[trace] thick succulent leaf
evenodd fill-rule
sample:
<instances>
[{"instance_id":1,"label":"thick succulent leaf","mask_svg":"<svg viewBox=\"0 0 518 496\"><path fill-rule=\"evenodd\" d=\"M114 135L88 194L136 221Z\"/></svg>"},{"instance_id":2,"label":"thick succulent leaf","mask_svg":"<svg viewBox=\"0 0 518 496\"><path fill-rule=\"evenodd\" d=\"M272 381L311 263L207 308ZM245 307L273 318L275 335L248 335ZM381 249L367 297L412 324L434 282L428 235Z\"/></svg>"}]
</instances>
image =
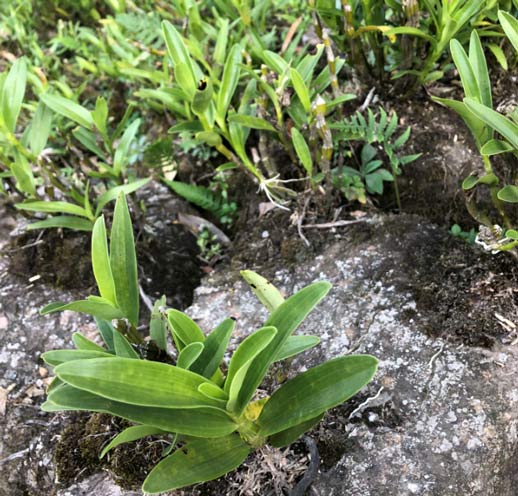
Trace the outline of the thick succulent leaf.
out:
<instances>
[{"instance_id":1,"label":"thick succulent leaf","mask_svg":"<svg viewBox=\"0 0 518 496\"><path fill-rule=\"evenodd\" d=\"M321 339L316 336L312 336L299 335L295 336L290 336L283 345L279 351L274 361L280 361L288 358L298 354L319 344Z\"/></svg>"},{"instance_id":2,"label":"thick succulent leaf","mask_svg":"<svg viewBox=\"0 0 518 496\"><path fill-rule=\"evenodd\" d=\"M260 427L259 435L268 436L286 430L316 417L320 414L342 403L355 394L373 378L377 368L377 359L369 355L351 355L331 360L321 365L312 368L287 382L272 395L264 407L257 421Z\"/></svg>"},{"instance_id":3,"label":"thick succulent leaf","mask_svg":"<svg viewBox=\"0 0 518 496\"><path fill-rule=\"evenodd\" d=\"M75 102L74 101L58 95L44 94L40 97L44 104L46 105L55 112L66 117L71 120L84 127L89 129L93 127L94 122L90 112L85 108Z\"/></svg>"},{"instance_id":4,"label":"thick succulent leaf","mask_svg":"<svg viewBox=\"0 0 518 496\"><path fill-rule=\"evenodd\" d=\"M279 432L273 435L268 439L268 443L272 446L277 448L281 448L290 445L306 432L310 430L320 422L324 415L324 412L315 417L304 422L300 424L294 426L290 428Z\"/></svg>"},{"instance_id":5,"label":"thick succulent leaf","mask_svg":"<svg viewBox=\"0 0 518 496\"><path fill-rule=\"evenodd\" d=\"M123 313L119 309L115 307L108 301L101 298L91 298L68 303L60 302L54 302L46 306L40 310L40 314L43 315L54 312L68 310L85 313L104 320L108 320L119 319L124 317Z\"/></svg>"},{"instance_id":6,"label":"thick succulent leaf","mask_svg":"<svg viewBox=\"0 0 518 496\"><path fill-rule=\"evenodd\" d=\"M203 406L218 406L217 402L212 401L197 391L199 385L208 381L203 377L190 371L173 366L157 362L116 357L116 358L69 362L56 367L55 372L58 377L73 386L113 400L137 405L173 408L193 408Z\"/></svg>"},{"instance_id":7,"label":"thick succulent leaf","mask_svg":"<svg viewBox=\"0 0 518 496\"><path fill-rule=\"evenodd\" d=\"M118 330L113 333L114 349L115 353L118 357L136 359L140 358L138 354L134 349L131 344L126 337L122 335Z\"/></svg>"},{"instance_id":8,"label":"thick succulent leaf","mask_svg":"<svg viewBox=\"0 0 518 496\"><path fill-rule=\"evenodd\" d=\"M106 353L107 351L106 349L98 345L78 332L76 332L72 335L72 339L74 344L78 350L85 350L96 351Z\"/></svg>"},{"instance_id":9,"label":"thick succulent leaf","mask_svg":"<svg viewBox=\"0 0 518 496\"><path fill-rule=\"evenodd\" d=\"M216 372L222 361L236 322L232 319L225 319L222 323L217 326L206 338L203 349L200 355L191 366L190 370L203 376L209 378Z\"/></svg>"},{"instance_id":10,"label":"thick succulent leaf","mask_svg":"<svg viewBox=\"0 0 518 496\"><path fill-rule=\"evenodd\" d=\"M63 363L78 360L82 360L100 358L109 358L114 356L105 351L73 349L63 349L59 350L54 350L43 353L42 356L43 360L48 364L53 366L57 366Z\"/></svg>"},{"instance_id":11,"label":"thick succulent leaf","mask_svg":"<svg viewBox=\"0 0 518 496\"><path fill-rule=\"evenodd\" d=\"M137 264L135 250L135 245L131 220L125 196L123 193L120 193L116 202L112 227L110 249L110 263L112 271L116 294L116 299L119 307L123 313L134 326L138 325L139 307L139 293L137 273Z\"/></svg>"},{"instance_id":12,"label":"thick succulent leaf","mask_svg":"<svg viewBox=\"0 0 518 496\"><path fill-rule=\"evenodd\" d=\"M112 449L122 444L138 440L148 436L167 433L165 431L154 426L144 425L139 425L135 426L132 426L125 429L109 442L103 449L99 456L100 460Z\"/></svg>"},{"instance_id":13,"label":"thick succulent leaf","mask_svg":"<svg viewBox=\"0 0 518 496\"><path fill-rule=\"evenodd\" d=\"M89 220L84 218L72 216L54 216L46 219L29 224L26 229L30 230L52 228L62 228L71 229L77 231L92 231L94 224Z\"/></svg>"},{"instance_id":14,"label":"thick succulent leaf","mask_svg":"<svg viewBox=\"0 0 518 496\"><path fill-rule=\"evenodd\" d=\"M247 457L252 449L237 435L231 435L218 439L199 439L189 442L183 447L177 450L171 455L162 460L150 473L145 480L142 488L144 492L153 494L176 489L197 483L215 479L238 467Z\"/></svg>"},{"instance_id":15,"label":"thick succulent leaf","mask_svg":"<svg viewBox=\"0 0 518 496\"><path fill-rule=\"evenodd\" d=\"M115 332L117 332L109 321L98 318L95 318L95 321L100 334L107 347L110 352L114 350L114 344L113 337Z\"/></svg>"},{"instance_id":16,"label":"thick succulent leaf","mask_svg":"<svg viewBox=\"0 0 518 496\"><path fill-rule=\"evenodd\" d=\"M194 342L203 342L205 339L205 335L196 323L192 319L182 312L173 309L168 312L167 315L174 341L180 352L185 346Z\"/></svg>"},{"instance_id":17,"label":"thick succulent leaf","mask_svg":"<svg viewBox=\"0 0 518 496\"><path fill-rule=\"evenodd\" d=\"M512 144L515 149L518 149L518 126L509 119L497 112L483 105L472 99L465 98L464 102L469 109L480 119L507 139Z\"/></svg>"},{"instance_id":18,"label":"thick succulent leaf","mask_svg":"<svg viewBox=\"0 0 518 496\"><path fill-rule=\"evenodd\" d=\"M288 299L275 310L266 322L265 326L274 326L278 332L268 346L258 354L249 368L246 377L240 390L236 406L236 412L240 414L250 400L266 374L270 365L275 359L286 340L297 328L304 319L325 296L332 287L328 282L316 282L304 288Z\"/></svg>"},{"instance_id":19,"label":"thick succulent leaf","mask_svg":"<svg viewBox=\"0 0 518 496\"><path fill-rule=\"evenodd\" d=\"M478 84L480 95L480 102L492 109L493 103L492 104L491 84L487 64L483 49L477 30L474 29L471 34L469 49L469 59L473 72L475 78Z\"/></svg>"},{"instance_id":20,"label":"thick succulent leaf","mask_svg":"<svg viewBox=\"0 0 518 496\"><path fill-rule=\"evenodd\" d=\"M516 51L518 52L518 21L511 15L507 12L503 11L498 11L498 18L503 29L506 35Z\"/></svg>"},{"instance_id":21,"label":"thick succulent leaf","mask_svg":"<svg viewBox=\"0 0 518 496\"><path fill-rule=\"evenodd\" d=\"M3 85L0 103L0 107L2 115L2 119L8 131L14 133L16 127L16 123L21 109L26 87L27 73L27 64L25 58L19 58L14 62L5 79Z\"/></svg>"},{"instance_id":22,"label":"thick succulent leaf","mask_svg":"<svg viewBox=\"0 0 518 496\"><path fill-rule=\"evenodd\" d=\"M241 371L239 375L238 383L234 388L235 393L232 395L235 401L243 380L249 367L253 360L272 340L277 333L276 329L272 326L261 328L243 340L233 354L230 362L224 388L226 392L230 392L232 384L237 373Z\"/></svg>"},{"instance_id":23,"label":"thick succulent leaf","mask_svg":"<svg viewBox=\"0 0 518 496\"><path fill-rule=\"evenodd\" d=\"M96 207L96 217L100 214L104 206L110 202L116 199L121 192L127 195L131 194L138 189L146 185L152 178L145 178L111 188L106 191L97 198Z\"/></svg>"},{"instance_id":24,"label":"thick succulent leaf","mask_svg":"<svg viewBox=\"0 0 518 496\"><path fill-rule=\"evenodd\" d=\"M269 281L255 272L250 270L244 270L239 273L248 284L255 295L270 313L283 303L285 299L277 288Z\"/></svg>"},{"instance_id":25,"label":"thick succulent leaf","mask_svg":"<svg viewBox=\"0 0 518 496\"><path fill-rule=\"evenodd\" d=\"M115 286L111 268L110 261L105 223L103 215L96 220L92 233L91 244L91 249L92 267L99 291L102 297L107 299L116 307L117 303L115 292Z\"/></svg>"},{"instance_id":26,"label":"thick succulent leaf","mask_svg":"<svg viewBox=\"0 0 518 496\"><path fill-rule=\"evenodd\" d=\"M202 352L204 347L203 343L199 342L193 342L184 347L179 353L177 361L177 366L184 369L189 369Z\"/></svg>"},{"instance_id":27,"label":"thick succulent leaf","mask_svg":"<svg viewBox=\"0 0 518 496\"><path fill-rule=\"evenodd\" d=\"M65 384L49 394L49 399L51 411L62 410L82 410L106 413L124 418L130 421L153 426L168 431L190 436L216 438L227 435L236 430L237 426L224 411L218 408L208 407L189 409L175 409L138 406L110 400Z\"/></svg>"}]
</instances>

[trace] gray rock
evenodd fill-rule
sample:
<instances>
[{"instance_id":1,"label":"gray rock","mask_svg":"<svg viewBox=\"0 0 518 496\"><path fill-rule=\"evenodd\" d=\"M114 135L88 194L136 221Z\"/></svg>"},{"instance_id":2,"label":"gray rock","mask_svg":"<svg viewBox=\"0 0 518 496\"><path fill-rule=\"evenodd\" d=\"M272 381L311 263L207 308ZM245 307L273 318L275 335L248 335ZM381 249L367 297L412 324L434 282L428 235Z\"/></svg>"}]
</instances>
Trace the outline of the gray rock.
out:
<instances>
[{"instance_id":1,"label":"gray rock","mask_svg":"<svg viewBox=\"0 0 518 496\"><path fill-rule=\"evenodd\" d=\"M339 461L313 484L313 494L362 496L399 495L516 495L517 471L518 382L518 346L498 338L491 349L464 345L458 335L438 337L429 334L428 323L435 320L434 309L420 309L413 296L416 287L427 282L418 276L430 268L419 265L430 263L428 255L443 251L453 258L452 240L439 229L424 223L415 216L373 220L374 233L368 240L355 246L346 239L337 239L307 264L273 273L269 267L262 268L273 276L272 281L288 295L314 281L327 280L333 283L332 291L298 332L320 335L321 345L292 362L287 372L290 376L326 359L349 353L369 353L379 358L380 364L376 379L360 394L361 404L347 410L333 431L333 445L345 447ZM232 273L220 273L208 279L196 292L195 303L187 312L208 330L227 315L238 317L237 335L241 339L264 322L267 314L243 282ZM480 284L490 276L491 259L457 243L457 249L466 254L462 269L473 292L480 291ZM466 309L479 305L487 312L494 312L492 295L486 300L476 302L464 301ZM484 269L475 276L469 271L473 253ZM423 252L409 266L407 250L413 247ZM453 299L469 300L470 295L451 287ZM508 305L506 318L516 320L515 306ZM461 318L468 320L474 317L467 311ZM322 428L313 435L326 434Z\"/></svg>"}]
</instances>

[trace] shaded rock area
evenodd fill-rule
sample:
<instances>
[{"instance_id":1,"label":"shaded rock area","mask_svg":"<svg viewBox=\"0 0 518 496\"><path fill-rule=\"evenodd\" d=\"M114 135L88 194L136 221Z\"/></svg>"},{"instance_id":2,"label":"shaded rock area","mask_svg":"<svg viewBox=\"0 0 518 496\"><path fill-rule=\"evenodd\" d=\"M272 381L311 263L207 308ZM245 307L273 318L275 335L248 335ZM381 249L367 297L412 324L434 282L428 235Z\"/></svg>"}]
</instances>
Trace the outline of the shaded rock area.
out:
<instances>
[{"instance_id":1,"label":"shaded rock area","mask_svg":"<svg viewBox=\"0 0 518 496\"><path fill-rule=\"evenodd\" d=\"M309 435L317 441L322 467L308 494L327 496L416 495L429 496L458 495L511 496L516 494L518 441L518 342L516 333L518 277L512 261L501 254L494 257L449 236L446 231L414 215L372 217L355 225L308 236L314 246L307 248L293 238L296 228L284 229L285 239L264 228L264 221L258 235L249 236L248 251L203 280L188 311L207 332L228 315L238 318L233 346L262 324L268 315L239 277L238 269L257 269L288 295L312 282L325 279L333 283L333 290L297 332L320 335L322 344L289 362L278 365L263 386L266 393L297 373L330 358L349 353L370 353L380 359L379 371L374 381L352 400L332 410ZM91 320L69 313L41 318L35 309L52 299L80 296L70 292L65 295L41 284L27 288L28 283L6 273L0 266L1 300L0 386L7 398L5 413L0 412L2 430L0 496L55 494L63 496L91 495L136 496L142 492L118 489L107 472L80 473L67 484L56 484L53 454L66 423L83 422L68 415L50 415L39 412L46 377L37 360L42 350L66 346L73 329L95 336ZM267 450L249 458L243 467L216 482L173 493L177 496L288 494L309 464L303 443L297 443L289 451ZM285 242L291 236L297 252L292 264L284 264Z\"/></svg>"}]
</instances>

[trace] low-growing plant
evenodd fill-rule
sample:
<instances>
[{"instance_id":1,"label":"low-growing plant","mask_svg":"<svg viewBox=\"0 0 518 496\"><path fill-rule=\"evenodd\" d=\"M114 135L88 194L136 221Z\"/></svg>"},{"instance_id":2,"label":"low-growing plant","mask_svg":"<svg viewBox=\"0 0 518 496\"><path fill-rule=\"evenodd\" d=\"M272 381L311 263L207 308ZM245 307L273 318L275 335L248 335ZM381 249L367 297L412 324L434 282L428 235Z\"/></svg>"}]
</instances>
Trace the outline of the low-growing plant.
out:
<instances>
[{"instance_id":1,"label":"low-growing plant","mask_svg":"<svg viewBox=\"0 0 518 496\"><path fill-rule=\"evenodd\" d=\"M77 333L72 337L77 349L49 351L42 356L54 369L56 376L48 391L48 398L42 408L46 411L79 410L102 412L121 417L135 423L112 440L102 451L101 456L117 445L153 434L171 438L170 452L149 474L142 485L146 493L158 493L214 479L238 467L252 451L268 443L275 447L287 446L319 422L327 410L340 404L355 394L373 378L378 361L370 355L351 355L339 357L309 369L283 384L270 396L259 397L257 391L272 364L297 354L318 344L319 337L291 335L305 318L330 290L331 284L322 281L311 284L285 300L279 291L262 277L250 271L244 271L243 276L270 314L264 325L241 342L225 365L224 358L235 324L235 319L225 319L207 337L193 320L178 310L164 310L164 298L155 305L150 324L151 339L163 350L167 348L165 314L176 350L176 365L142 359L135 344L142 340L136 328L139 320L139 298L136 263L131 222L124 195L117 199L109 247L103 218L97 219L92 236L92 264L100 295L72 303L55 303L43 308L42 313L68 309L96 316L105 346L100 346Z\"/></svg>"},{"instance_id":2,"label":"low-growing plant","mask_svg":"<svg viewBox=\"0 0 518 496\"><path fill-rule=\"evenodd\" d=\"M518 203L518 186L511 184L505 184L505 179L497 175L491 161L492 157L502 154L516 154L518 150L518 120L514 113L505 116L493 109L491 84L485 56L477 31L472 31L468 54L457 40L451 40L451 52L461 80L465 95L463 101L439 98L433 99L455 110L462 118L472 133L483 161L484 171L482 175L474 172L464 179L462 187L466 194L468 210L477 222L492 229L494 234L493 250L509 250L517 246L518 234L506 212L506 203ZM500 11L498 15L503 29L516 50L518 50L518 21L508 13ZM489 189L493 205L499 217L498 221L477 202L473 194L474 188L485 187ZM494 137L496 132L500 137Z\"/></svg>"},{"instance_id":3,"label":"low-growing plant","mask_svg":"<svg viewBox=\"0 0 518 496\"><path fill-rule=\"evenodd\" d=\"M380 106L378 118L371 109L367 110L367 120L362 113L358 112L338 123L331 125L337 147L341 144L350 145L358 141L365 143L361 149L359 166L355 168L347 166L340 166L333 169L334 180L349 201L356 200L366 203L366 193L373 194L383 194L385 182L393 182L397 206L401 211L401 205L397 178L402 172L401 168L419 158L422 154L399 155L398 150L406 144L411 134L411 129L409 125L399 136L395 135L399 126L397 112L392 112L390 116ZM383 167L388 160L389 169ZM379 153L384 151L384 157Z\"/></svg>"}]
</instances>

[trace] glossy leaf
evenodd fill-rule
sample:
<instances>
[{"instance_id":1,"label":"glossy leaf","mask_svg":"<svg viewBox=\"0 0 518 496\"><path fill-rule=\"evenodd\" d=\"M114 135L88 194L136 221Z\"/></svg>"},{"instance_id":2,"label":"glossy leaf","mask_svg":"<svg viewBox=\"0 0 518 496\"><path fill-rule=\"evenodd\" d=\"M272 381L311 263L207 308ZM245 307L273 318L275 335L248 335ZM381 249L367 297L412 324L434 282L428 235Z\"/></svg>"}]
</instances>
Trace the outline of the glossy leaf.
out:
<instances>
[{"instance_id":1,"label":"glossy leaf","mask_svg":"<svg viewBox=\"0 0 518 496\"><path fill-rule=\"evenodd\" d=\"M238 397L236 404L236 412L240 413L248 403L266 374L270 365L275 359L285 341L297 328L304 319L332 288L328 282L317 282L304 288L288 299L273 312L265 323L265 327L272 326L276 328L278 332L268 346L258 354L249 368Z\"/></svg>"},{"instance_id":2,"label":"glossy leaf","mask_svg":"<svg viewBox=\"0 0 518 496\"><path fill-rule=\"evenodd\" d=\"M253 271L249 270L244 270L239 272L250 287L252 291L259 300L266 308L270 313L283 303L285 299L280 292L270 281Z\"/></svg>"},{"instance_id":3,"label":"glossy leaf","mask_svg":"<svg viewBox=\"0 0 518 496\"><path fill-rule=\"evenodd\" d=\"M137 275L137 264L135 250L135 245L131 220L125 196L123 193L120 193L116 202L110 242L110 262L115 286L116 298L119 307L131 323L136 326L138 324L139 308L139 291Z\"/></svg>"},{"instance_id":4,"label":"glossy leaf","mask_svg":"<svg viewBox=\"0 0 518 496\"><path fill-rule=\"evenodd\" d=\"M205 340L205 336L199 327L192 319L182 312L173 309L167 313L168 321L171 327L171 331L176 345L179 351L189 344L196 342L202 342Z\"/></svg>"},{"instance_id":5,"label":"glossy leaf","mask_svg":"<svg viewBox=\"0 0 518 496\"><path fill-rule=\"evenodd\" d=\"M210 379L218 368L223 359L226 350L232 333L235 326L235 321L229 318L225 320L214 329L207 337L204 342L204 346L202 352L195 362L191 365L190 370Z\"/></svg>"},{"instance_id":6,"label":"glossy leaf","mask_svg":"<svg viewBox=\"0 0 518 496\"><path fill-rule=\"evenodd\" d=\"M110 264L110 259L108 249L107 235L104 218L102 215L95 223L92 234L91 243L91 251L92 267L95 279L101 296L109 301L115 306L117 306L114 281Z\"/></svg>"},{"instance_id":7,"label":"glossy leaf","mask_svg":"<svg viewBox=\"0 0 518 496\"><path fill-rule=\"evenodd\" d=\"M258 419L259 435L268 436L286 430L316 417L322 413L342 403L362 389L373 377L376 371L378 362L374 357L367 355L351 355L334 359L312 368L290 380L280 387L270 398L265 405Z\"/></svg>"},{"instance_id":8,"label":"glossy leaf","mask_svg":"<svg viewBox=\"0 0 518 496\"><path fill-rule=\"evenodd\" d=\"M204 346L202 342L192 342L186 346L179 352L177 362L177 366L184 369L190 369L191 366L201 354L203 350Z\"/></svg>"},{"instance_id":9,"label":"glossy leaf","mask_svg":"<svg viewBox=\"0 0 518 496\"><path fill-rule=\"evenodd\" d=\"M518 203L518 187L513 185L507 185L502 188L502 189L498 191L497 195L500 200L510 203Z\"/></svg>"},{"instance_id":10,"label":"glossy leaf","mask_svg":"<svg viewBox=\"0 0 518 496\"><path fill-rule=\"evenodd\" d=\"M175 409L140 406L114 401L65 384L50 393L48 399L53 404L42 408L46 410L50 406L52 411L61 410L82 410L106 413L124 418L131 421L153 426L170 432L174 432L185 435L212 438L216 438L227 435L236 430L237 426L224 411L218 408L208 407L185 409Z\"/></svg>"},{"instance_id":11,"label":"glossy leaf","mask_svg":"<svg viewBox=\"0 0 518 496\"><path fill-rule=\"evenodd\" d=\"M144 492L153 494L176 489L197 483L215 479L238 467L247 457L251 449L237 434L212 440L204 439L199 439L188 442L185 446L177 450L159 463L150 473L145 480L142 488Z\"/></svg>"},{"instance_id":12,"label":"glossy leaf","mask_svg":"<svg viewBox=\"0 0 518 496\"><path fill-rule=\"evenodd\" d=\"M48 213L64 213L89 218L88 212L81 206L62 201L29 201L17 204L16 205L16 209Z\"/></svg>"},{"instance_id":13,"label":"glossy leaf","mask_svg":"<svg viewBox=\"0 0 518 496\"><path fill-rule=\"evenodd\" d=\"M138 425L136 426L132 426L125 429L109 442L103 449L99 456L101 460L109 451L122 444L134 441L153 435L162 434L167 432L154 426L142 425Z\"/></svg>"},{"instance_id":14,"label":"glossy leaf","mask_svg":"<svg viewBox=\"0 0 518 496\"><path fill-rule=\"evenodd\" d=\"M94 122L90 112L84 107L69 99L58 95L54 95L46 93L40 96L41 100L51 109L55 112L66 117L71 120L84 127L89 129L93 127Z\"/></svg>"},{"instance_id":15,"label":"glossy leaf","mask_svg":"<svg viewBox=\"0 0 518 496\"><path fill-rule=\"evenodd\" d=\"M319 344L321 339L316 336L312 336L299 335L295 336L289 336L288 338L281 348L276 356L274 361L280 361L288 358L298 354L311 348Z\"/></svg>"},{"instance_id":16,"label":"glossy leaf","mask_svg":"<svg viewBox=\"0 0 518 496\"><path fill-rule=\"evenodd\" d=\"M133 181L133 182L113 187L109 189L98 197L96 204L96 211L95 215L98 216L101 212L104 206L108 203L116 199L119 195L121 193L128 195L132 193L138 189L144 186L151 181L151 178L146 178Z\"/></svg>"},{"instance_id":17,"label":"glossy leaf","mask_svg":"<svg viewBox=\"0 0 518 496\"><path fill-rule=\"evenodd\" d=\"M297 128L293 127L291 131L291 135L293 144L297 155L304 168L310 177L313 173L313 162L308 144L303 136Z\"/></svg>"},{"instance_id":18,"label":"glossy leaf","mask_svg":"<svg viewBox=\"0 0 518 496\"><path fill-rule=\"evenodd\" d=\"M30 230L52 228L63 228L72 229L78 231L92 231L94 225L92 221L84 218L72 216L54 216L46 219L29 224L26 229Z\"/></svg>"},{"instance_id":19,"label":"glossy leaf","mask_svg":"<svg viewBox=\"0 0 518 496\"><path fill-rule=\"evenodd\" d=\"M74 344L78 350L83 350L96 351L100 352L107 353L106 349L98 345L78 332L76 332L72 335L72 339Z\"/></svg>"},{"instance_id":20,"label":"glossy leaf","mask_svg":"<svg viewBox=\"0 0 518 496\"><path fill-rule=\"evenodd\" d=\"M503 116L497 112L471 99L467 98L463 101L469 109L481 120L487 124L507 139L512 144L515 149L518 149L518 126L509 119Z\"/></svg>"},{"instance_id":21,"label":"glossy leaf","mask_svg":"<svg viewBox=\"0 0 518 496\"><path fill-rule=\"evenodd\" d=\"M1 117L8 131L14 133L21 108L26 88L27 72L27 65L24 58L19 58L12 65L4 81L0 101Z\"/></svg>"},{"instance_id":22,"label":"glossy leaf","mask_svg":"<svg viewBox=\"0 0 518 496\"><path fill-rule=\"evenodd\" d=\"M73 386L113 400L143 406L153 406L169 408L193 408L203 406L219 406L216 402L212 401L197 391L198 386L207 380L198 374L173 366L158 362L115 357L108 359L95 359L84 362L78 361L66 363L56 367L55 372L59 378Z\"/></svg>"},{"instance_id":23,"label":"glossy leaf","mask_svg":"<svg viewBox=\"0 0 518 496\"><path fill-rule=\"evenodd\" d=\"M290 445L306 432L310 430L315 426L322 420L324 413L321 413L315 417L304 422L300 424L294 426L290 428L279 432L269 437L268 442L270 445L276 448L281 448Z\"/></svg>"},{"instance_id":24,"label":"glossy leaf","mask_svg":"<svg viewBox=\"0 0 518 496\"><path fill-rule=\"evenodd\" d=\"M138 359L140 358L138 354L134 349L131 344L126 337L122 335L118 330L113 333L114 351L117 356L123 358Z\"/></svg>"},{"instance_id":25,"label":"glossy leaf","mask_svg":"<svg viewBox=\"0 0 518 496\"><path fill-rule=\"evenodd\" d=\"M54 302L46 306L40 310L40 315L43 315L59 311L69 310L88 314L104 320L110 320L123 318L124 316L120 309L116 308L107 300L100 298L93 298L91 297L85 300L80 300L68 303L60 302Z\"/></svg>"},{"instance_id":26,"label":"glossy leaf","mask_svg":"<svg viewBox=\"0 0 518 496\"><path fill-rule=\"evenodd\" d=\"M106 350L99 351L95 350L67 349L62 349L60 350L54 350L43 353L42 356L43 360L48 364L53 366L57 366L63 363L78 360L82 360L100 358L109 358L114 356L106 352Z\"/></svg>"}]
</instances>

